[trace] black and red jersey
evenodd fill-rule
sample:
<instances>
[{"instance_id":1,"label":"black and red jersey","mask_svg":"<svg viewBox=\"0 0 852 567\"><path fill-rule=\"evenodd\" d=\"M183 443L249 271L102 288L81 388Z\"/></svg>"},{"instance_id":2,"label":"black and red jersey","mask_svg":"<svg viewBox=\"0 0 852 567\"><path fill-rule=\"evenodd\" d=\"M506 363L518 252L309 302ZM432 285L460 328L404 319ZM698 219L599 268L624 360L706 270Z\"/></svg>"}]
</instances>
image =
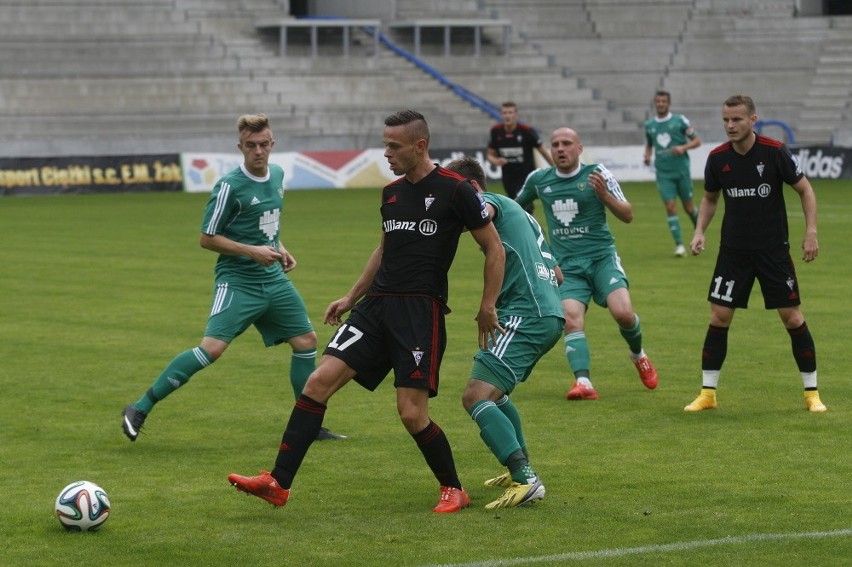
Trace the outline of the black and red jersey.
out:
<instances>
[{"instance_id":1,"label":"black and red jersey","mask_svg":"<svg viewBox=\"0 0 852 567\"><path fill-rule=\"evenodd\" d=\"M502 168L502 181L512 199L520 189L529 173L536 169L534 150L541 145L542 141L537 131L529 125L518 123L512 132L507 131L503 123L491 126L488 147L496 151L499 156L504 158L508 161Z\"/></svg>"},{"instance_id":2,"label":"black and red jersey","mask_svg":"<svg viewBox=\"0 0 852 567\"><path fill-rule=\"evenodd\" d=\"M721 245L729 249L754 251L772 249L789 244L787 213L782 189L784 183L793 185L804 176L800 166L785 144L758 134L752 148L744 155L737 153L730 142L718 146L709 153L705 169L705 190L709 192L722 191L725 207L721 230Z\"/></svg>"},{"instance_id":3,"label":"black and red jersey","mask_svg":"<svg viewBox=\"0 0 852 567\"><path fill-rule=\"evenodd\" d=\"M484 203L474 188L458 174L437 166L428 175L415 184L402 177L383 188L381 209L384 237L384 248L380 266L368 293L373 294L426 294L446 305L448 292L448 273L456 252L460 236L464 229L475 229L483 227L491 221Z\"/></svg>"}]
</instances>

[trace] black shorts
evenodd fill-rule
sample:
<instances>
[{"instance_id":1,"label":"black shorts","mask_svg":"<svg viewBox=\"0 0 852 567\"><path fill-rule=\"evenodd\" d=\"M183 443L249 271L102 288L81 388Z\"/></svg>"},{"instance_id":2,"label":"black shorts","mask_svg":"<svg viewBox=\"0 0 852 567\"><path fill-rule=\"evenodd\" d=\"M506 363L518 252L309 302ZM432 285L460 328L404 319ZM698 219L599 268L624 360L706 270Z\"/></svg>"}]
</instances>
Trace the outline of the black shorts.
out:
<instances>
[{"instance_id":1,"label":"black shorts","mask_svg":"<svg viewBox=\"0 0 852 567\"><path fill-rule=\"evenodd\" d=\"M712 303L732 308L747 308L749 299L755 279L759 281L766 309L774 309L797 306L801 303L794 265L787 246L770 251L735 251L724 248L720 248L707 299Z\"/></svg>"},{"instance_id":2,"label":"black shorts","mask_svg":"<svg viewBox=\"0 0 852 567\"><path fill-rule=\"evenodd\" d=\"M357 372L355 380L368 390L374 391L392 369L395 377L393 386L423 389L428 389L430 398L436 396L438 391L440 363L446 346L445 307L432 297L421 295L414 296L376 295L366 297L357 304L331 340L323 353L340 359Z\"/></svg>"}]
</instances>

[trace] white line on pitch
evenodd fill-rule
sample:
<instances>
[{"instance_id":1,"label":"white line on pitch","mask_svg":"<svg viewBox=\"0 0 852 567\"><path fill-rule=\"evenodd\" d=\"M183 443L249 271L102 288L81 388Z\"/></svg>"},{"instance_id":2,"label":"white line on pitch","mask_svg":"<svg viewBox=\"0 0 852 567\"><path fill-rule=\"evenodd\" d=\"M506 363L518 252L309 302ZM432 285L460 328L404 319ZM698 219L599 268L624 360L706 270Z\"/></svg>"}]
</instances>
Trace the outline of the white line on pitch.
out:
<instances>
[{"instance_id":1,"label":"white line on pitch","mask_svg":"<svg viewBox=\"0 0 852 567\"><path fill-rule=\"evenodd\" d=\"M768 534L756 534L740 536L732 536L723 538L625 548L617 548L592 551L575 552L551 555L526 557L507 559L497 559L477 562L445 564L435 565L430 567L494 567L518 565L533 563L554 563L567 561L614 557L642 554L687 550L704 547L710 547L731 544L739 544L758 541L826 538L848 536L852 535L852 528L846 528L832 531Z\"/></svg>"}]
</instances>

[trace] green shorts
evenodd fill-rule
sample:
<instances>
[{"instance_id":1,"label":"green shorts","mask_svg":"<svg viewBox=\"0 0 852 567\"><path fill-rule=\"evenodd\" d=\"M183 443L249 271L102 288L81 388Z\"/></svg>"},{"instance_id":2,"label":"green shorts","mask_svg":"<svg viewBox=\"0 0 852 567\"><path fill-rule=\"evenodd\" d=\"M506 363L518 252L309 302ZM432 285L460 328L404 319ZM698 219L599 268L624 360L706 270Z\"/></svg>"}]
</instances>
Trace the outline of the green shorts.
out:
<instances>
[{"instance_id":1,"label":"green shorts","mask_svg":"<svg viewBox=\"0 0 852 567\"><path fill-rule=\"evenodd\" d=\"M518 383L525 381L540 358L550 350L561 338L565 321L560 317L551 316L542 318L533 317L507 316L500 318L500 325L506 330L498 336L496 343L487 350L481 350L475 355L471 374L472 378L491 384L506 394L510 394Z\"/></svg>"},{"instance_id":2,"label":"green shorts","mask_svg":"<svg viewBox=\"0 0 852 567\"><path fill-rule=\"evenodd\" d=\"M219 281L215 283L213 301L205 335L229 343L253 324L260 333L267 347L279 344L297 336L313 331L313 327L307 313L303 300L290 280L261 284L237 284Z\"/></svg>"},{"instance_id":3,"label":"green shorts","mask_svg":"<svg viewBox=\"0 0 852 567\"><path fill-rule=\"evenodd\" d=\"M594 258L580 258L563 261L560 265L564 279L559 288L561 300L573 299L581 302L588 306L590 299L594 299L595 303L605 308L607 304L606 299L612 291L621 288L629 288L629 282L623 269L617 252L613 251L610 255Z\"/></svg>"},{"instance_id":4,"label":"green shorts","mask_svg":"<svg viewBox=\"0 0 852 567\"><path fill-rule=\"evenodd\" d=\"M687 167L680 171L662 174L658 172L657 179L657 187L663 202L674 200L678 198L682 201L689 201L693 199L694 195L693 183L691 177L690 171Z\"/></svg>"}]
</instances>

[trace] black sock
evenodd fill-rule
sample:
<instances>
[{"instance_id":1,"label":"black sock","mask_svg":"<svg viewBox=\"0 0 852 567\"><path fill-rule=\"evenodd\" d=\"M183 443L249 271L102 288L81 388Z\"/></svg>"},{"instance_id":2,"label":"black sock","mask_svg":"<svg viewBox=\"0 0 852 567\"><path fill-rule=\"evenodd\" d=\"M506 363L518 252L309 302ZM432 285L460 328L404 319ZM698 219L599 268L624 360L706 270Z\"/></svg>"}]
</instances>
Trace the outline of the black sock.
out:
<instances>
[{"instance_id":1,"label":"black sock","mask_svg":"<svg viewBox=\"0 0 852 567\"><path fill-rule=\"evenodd\" d=\"M447 437L439 426L430 420L429 425L421 431L412 435L432 472L442 486L461 488L461 484L457 474L451 449Z\"/></svg>"},{"instance_id":2,"label":"black sock","mask_svg":"<svg viewBox=\"0 0 852 567\"><path fill-rule=\"evenodd\" d=\"M793 355L800 372L816 372L816 366L815 343L805 322L797 328L793 329L786 329L790 336Z\"/></svg>"},{"instance_id":3,"label":"black sock","mask_svg":"<svg viewBox=\"0 0 852 567\"><path fill-rule=\"evenodd\" d=\"M708 327L702 352L702 370L720 370L726 357L727 351L728 328L709 325Z\"/></svg>"},{"instance_id":4,"label":"black sock","mask_svg":"<svg viewBox=\"0 0 852 567\"><path fill-rule=\"evenodd\" d=\"M326 409L325 405L317 402L303 394L297 400L285 430L273 470L271 474L283 488L289 488L310 446L315 439L321 427Z\"/></svg>"}]
</instances>

